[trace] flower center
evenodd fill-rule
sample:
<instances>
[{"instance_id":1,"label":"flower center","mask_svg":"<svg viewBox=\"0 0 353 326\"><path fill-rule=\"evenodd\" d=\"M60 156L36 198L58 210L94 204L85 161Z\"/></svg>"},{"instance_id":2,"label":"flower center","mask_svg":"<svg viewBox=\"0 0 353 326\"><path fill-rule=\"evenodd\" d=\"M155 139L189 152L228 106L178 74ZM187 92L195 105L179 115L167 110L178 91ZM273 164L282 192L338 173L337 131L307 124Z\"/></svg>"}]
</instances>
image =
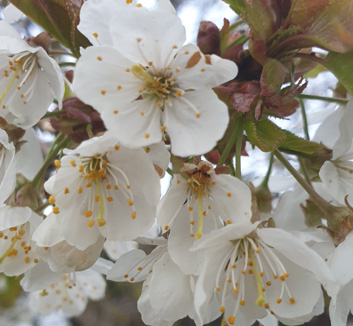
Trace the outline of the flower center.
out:
<instances>
[{"instance_id":1,"label":"flower center","mask_svg":"<svg viewBox=\"0 0 353 326\"><path fill-rule=\"evenodd\" d=\"M25 104L30 100L34 93L34 86L36 79L37 74L34 74L34 80L30 86L26 86L24 91L21 90L30 76L32 76L35 71L37 67L37 55L32 53L25 51L12 56L8 57L8 62L0 66L0 71L3 71L4 75L3 77L8 79L8 83L0 95L0 102L1 108L5 109L8 104L17 94Z\"/></svg>"},{"instance_id":2,"label":"flower center","mask_svg":"<svg viewBox=\"0 0 353 326\"><path fill-rule=\"evenodd\" d=\"M146 68L140 65L134 65L130 71L138 78L143 81L143 87L139 89L139 92L143 98L148 98L152 99L156 101L156 105L162 110L164 110L165 106L170 104L169 97L180 97L184 94L184 90L180 89L175 82L171 74L167 72L165 75L160 76L153 74L149 68Z\"/></svg>"},{"instance_id":3,"label":"flower center","mask_svg":"<svg viewBox=\"0 0 353 326\"><path fill-rule=\"evenodd\" d=\"M216 289L220 294L221 307L220 311L225 313L225 300L227 295L232 291L235 304L233 311L229 314L228 323L232 325L234 324L236 314L240 306L244 306L246 303L244 299L246 291L245 284L247 283L246 279L251 277L251 281L256 283L257 291L257 295L256 304L260 307L267 309L271 309L266 299L266 289L272 285L272 282L281 282L276 288L280 290L276 301L279 305L286 296L290 304L294 304L295 300L292 296L286 283L289 274L284 266L273 250L260 240L256 238L247 237L243 239L232 241L234 245L225 256L217 273L216 282Z\"/></svg>"}]
</instances>

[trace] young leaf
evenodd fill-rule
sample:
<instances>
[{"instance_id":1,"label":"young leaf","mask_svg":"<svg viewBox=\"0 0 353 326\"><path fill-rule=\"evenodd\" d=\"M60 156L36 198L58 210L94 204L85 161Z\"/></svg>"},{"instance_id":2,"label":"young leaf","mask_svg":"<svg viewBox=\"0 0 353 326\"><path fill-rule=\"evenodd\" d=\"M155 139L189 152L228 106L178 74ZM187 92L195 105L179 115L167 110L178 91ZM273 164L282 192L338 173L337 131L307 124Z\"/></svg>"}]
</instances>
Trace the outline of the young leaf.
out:
<instances>
[{"instance_id":1,"label":"young leaf","mask_svg":"<svg viewBox=\"0 0 353 326\"><path fill-rule=\"evenodd\" d=\"M286 130L282 130L286 133L286 138L284 142L280 145L280 149L285 151L286 150L288 151L301 153L310 155L316 153L316 152L324 147L323 145L318 143L309 141L297 136L290 132Z\"/></svg>"}]
</instances>

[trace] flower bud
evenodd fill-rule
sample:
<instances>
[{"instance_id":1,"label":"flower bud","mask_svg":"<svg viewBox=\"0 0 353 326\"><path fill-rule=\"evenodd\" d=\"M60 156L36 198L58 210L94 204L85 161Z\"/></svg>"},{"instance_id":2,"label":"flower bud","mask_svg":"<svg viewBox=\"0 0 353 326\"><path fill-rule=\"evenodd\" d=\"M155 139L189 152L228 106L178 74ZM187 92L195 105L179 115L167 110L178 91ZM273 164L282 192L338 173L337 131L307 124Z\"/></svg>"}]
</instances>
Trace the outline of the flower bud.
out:
<instances>
[{"instance_id":1,"label":"flower bud","mask_svg":"<svg viewBox=\"0 0 353 326\"><path fill-rule=\"evenodd\" d=\"M201 50L204 54L213 54L220 55L220 32L218 28L214 23L207 21L202 21L200 24L197 39L197 44Z\"/></svg>"}]
</instances>

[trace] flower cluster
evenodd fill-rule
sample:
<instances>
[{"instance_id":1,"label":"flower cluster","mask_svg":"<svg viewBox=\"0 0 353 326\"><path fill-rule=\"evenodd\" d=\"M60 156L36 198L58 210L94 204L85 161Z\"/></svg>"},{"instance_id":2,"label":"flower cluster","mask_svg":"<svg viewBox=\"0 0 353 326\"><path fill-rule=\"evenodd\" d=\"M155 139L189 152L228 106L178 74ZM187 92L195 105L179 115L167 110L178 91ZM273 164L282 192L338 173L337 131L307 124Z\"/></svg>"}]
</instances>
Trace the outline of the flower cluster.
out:
<instances>
[{"instance_id":1,"label":"flower cluster","mask_svg":"<svg viewBox=\"0 0 353 326\"><path fill-rule=\"evenodd\" d=\"M45 315L59 309L70 317L82 314L89 300L103 299L106 289L105 278L116 282L143 283L137 306L145 325L168 326L187 316L200 326L222 318L222 325L251 325L257 321L266 326L277 324L296 325L306 323L327 309L333 326L345 326L353 295L353 270L351 260L353 220L353 135L351 124L353 117L353 79L336 65L352 52L353 29L347 16L353 9L343 1L338 5L319 0L316 14L305 21L294 13L311 9L294 0L287 6L256 1L227 1L242 19L231 25L226 19L221 30L211 22L202 22L197 44L186 44L185 28L169 0L159 0L155 9L150 10L134 0L109 0L65 1L65 9L58 10L60 1L48 0L47 5L35 1L17 5L31 18L37 17L47 32L24 40L8 22L0 20L0 272L9 277L22 275L20 283L29 296L31 310ZM327 100L342 104L321 121L312 142L304 104L306 82L303 78L317 73L319 62L334 73L342 84L336 90L340 97ZM306 140L292 130L281 129L270 117L290 118L301 102ZM41 136L44 130L56 135L43 162L40 145L32 128ZM307 51L314 46L330 51L325 60ZM255 174L245 174L241 158L251 159ZM168 190L161 196L161 180L169 174L171 180ZM296 155L301 169L296 170L283 153ZM259 163L252 155L258 150L272 153ZM333 11L340 17L341 23L325 22ZM236 27L244 22L250 27L245 33ZM333 40L330 35L337 29L343 36ZM264 163L269 165L266 176L260 174ZM69 24L69 33L57 26ZM49 111L54 102L58 108Z\"/></svg>"}]
</instances>

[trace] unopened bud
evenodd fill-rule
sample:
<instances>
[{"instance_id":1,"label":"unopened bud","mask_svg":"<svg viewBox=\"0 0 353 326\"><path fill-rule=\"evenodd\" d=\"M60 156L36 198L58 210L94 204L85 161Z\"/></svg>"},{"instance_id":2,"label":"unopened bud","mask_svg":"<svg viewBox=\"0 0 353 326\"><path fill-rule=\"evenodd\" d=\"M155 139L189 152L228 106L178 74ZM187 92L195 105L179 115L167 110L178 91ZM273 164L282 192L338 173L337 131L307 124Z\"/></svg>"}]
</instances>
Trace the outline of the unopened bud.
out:
<instances>
[{"instance_id":1,"label":"unopened bud","mask_svg":"<svg viewBox=\"0 0 353 326\"><path fill-rule=\"evenodd\" d=\"M220 55L220 32L218 28L214 23L207 21L202 21L200 24L197 39L197 44L201 50L204 54L213 54Z\"/></svg>"}]
</instances>

